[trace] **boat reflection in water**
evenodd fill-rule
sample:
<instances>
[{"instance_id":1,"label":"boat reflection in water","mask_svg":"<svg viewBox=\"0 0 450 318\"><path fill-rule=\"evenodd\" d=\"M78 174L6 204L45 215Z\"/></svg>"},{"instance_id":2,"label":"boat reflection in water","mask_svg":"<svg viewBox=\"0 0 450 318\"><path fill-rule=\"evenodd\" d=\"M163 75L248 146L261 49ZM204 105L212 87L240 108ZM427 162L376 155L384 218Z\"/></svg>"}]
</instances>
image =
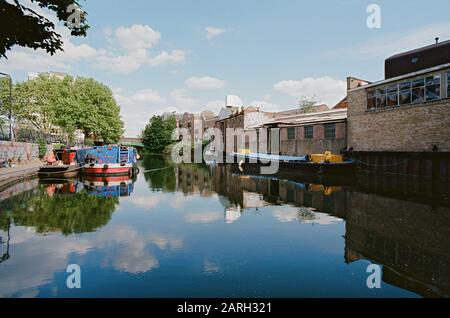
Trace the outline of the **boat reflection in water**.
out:
<instances>
[{"instance_id":1,"label":"boat reflection in water","mask_svg":"<svg viewBox=\"0 0 450 318\"><path fill-rule=\"evenodd\" d=\"M450 297L450 183L385 177L361 176L350 178L331 178L320 176L300 176L281 171L274 176L262 176L244 167L242 172L237 165L175 165L168 158L150 156L141 162L141 173L136 180L127 178L86 178L66 180L32 180L19 184L0 194L0 297L7 297L131 297L251 297ZM83 289L67 291L65 269L68 264L83 264ZM382 289L376 290L367 289L367 266L372 263L382 266Z\"/></svg>"},{"instance_id":2,"label":"boat reflection in water","mask_svg":"<svg viewBox=\"0 0 450 318\"><path fill-rule=\"evenodd\" d=\"M212 166L210 170L192 165L178 166L178 184L184 193L193 193L198 192L207 195L212 190L223 196L226 223L233 223L245 213L265 206L286 205L293 206L289 211L274 215L282 222L295 221L302 223L329 224L345 220L345 248L342 252L344 260L348 265L365 259L383 266L383 282L418 294L425 297L450 297L450 188L448 182L434 183L427 181L385 177L367 176L360 176L351 180L330 179L319 177L301 177L297 180L290 180L286 177L262 176L242 171L235 166L225 165Z\"/></svg>"},{"instance_id":3,"label":"boat reflection in water","mask_svg":"<svg viewBox=\"0 0 450 318\"><path fill-rule=\"evenodd\" d=\"M136 180L131 178L127 176L105 177L87 176L83 178L84 186L87 192L98 197L126 197L131 196L134 189L134 183Z\"/></svg>"},{"instance_id":4,"label":"boat reflection in water","mask_svg":"<svg viewBox=\"0 0 450 318\"><path fill-rule=\"evenodd\" d=\"M136 180L127 176L105 177L87 176L81 179L73 179L41 180L40 183L44 185L45 193L49 196L53 196L56 194L76 194L84 191L93 196L106 198L123 197L131 196L134 188L134 183Z\"/></svg>"}]
</instances>

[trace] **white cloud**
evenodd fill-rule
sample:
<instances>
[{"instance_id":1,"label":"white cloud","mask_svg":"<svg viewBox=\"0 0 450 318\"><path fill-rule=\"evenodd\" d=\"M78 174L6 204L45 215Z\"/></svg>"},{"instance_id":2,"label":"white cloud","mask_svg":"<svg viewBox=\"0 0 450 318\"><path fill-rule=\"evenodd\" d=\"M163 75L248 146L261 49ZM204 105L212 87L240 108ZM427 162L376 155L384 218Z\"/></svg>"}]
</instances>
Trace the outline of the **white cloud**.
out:
<instances>
[{"instance_id":1,"label":"white cloud","mask_svg":"<svg viewBox=\"0 0 450 318\"><path fill-rule=\"evenodd\" d=\"M281 106L277 104L262 100L260 101L256 100L249 103L249 106L260 107L260 109L261 111L272 112L280 111L281 110Z\"/></svg>"},{"instance_id":2,"label":"white cloud","mask_svg":"<svg viewBox=\"0 0 450 318\"><path fill-rule=\"evenodd\" d=\"M147 64L151 66L155 66L180 63L184 62L186 57L186 53L182 50L174 50L169 53L165 51L162 52L158 55L156 57L150 58L147 60Z\"/></svg>"},{"instance_id":3,"label":"white cloud","mask_svg":"<svg viewBox=\"0 0 450 318\"><path fill-rule=\"evenodd\" d=\"M192 224L210 224L224 219L224 215L223 212L218 212L211 211L213 212L200 212L186 213L184 217L186 222Z\"/></svg>"},{"instance_id":4,"label":"white cloud","mask_svg":"<svg viewBox=\"0 0 450 318\"><path fill-rule=\"evenodd\" d=\"M74 64L78 61L95 59L98 54L103 53L103 51L99 51L87 44L83 44L77 45L72 42L70 34L67 29L60 27L56 27L56 31L60 34L62 38L64 51L57 51L53 56L43 50L35 50L28 48L14 46L11 51L7 52L8 59L0 59L0 67L5 70L12 71L20 70L30 72L42 72L55 70L62 71L67 71L71 70Z\"/></svg>"},{"instance_id":5,"label":"white cloud","mask_svg":"<svg viewBox=\"0 0 450 318\"><path fill-rule=\"evenodd\" d=\"M115 35L117 40L121 47L128 51L133 51L141 49L147 49L151 48L158 43L161 38L161 33L152 29L152 28L147 25L136 25L136 24L129 27L120 27L115 31Z\"/></svg>"},{"instance_id":6,"label":"white cloud","mask_svg":"<svg viewBox=\"0 0 450 318\"><path fill-rule=\"evenodd\" d=\"M129 74L139 69L144 66L154 67L185 62L187 52L177 49L169 52L163 51L155 55L150 52L159 41L161 34L150 27L146 25L134 25L130 27L120 27L115 31L108 27L103 30L104 35L112 47L108 50L104 49L96 49L85 43L79 45L75 44L71 41L72 38L68 29L60 26L56 26L56 31L62 36L64 52L59 51L53 56L42 50L33 50L28 48L16 47L9 53L9 60L0 59L0 66L6 70L21 70L31 72L42 72L56 70L70 72L75 66L77 62L89 63L100 69L114 73Z\"/></svg>"},{"instance_id":7,"label":"white cloud","mask_svg":"<svg viewBox=\"0 0 450 318\"><path fill-rule=\"evenodd\" d=\"M150 89L145 89L138 91L130 97L130 100L135 103L159 103L164 101L165 99L161 97L160 93L158 91Z\"/></svg>"},{"instance_id":8,"label":"white cloud","mask_svg":"<svg viewBox=\"0 0 450 318\"><path fill-rule=\"evenodd\" d=\"M121 113L122 119L125 123L125 134L130 137L138 135L148 122L151 116L155 114L159 114L175 112L179 113L190 112L199 112L209 108L205 106L207 102L202 102L200 99L190 96L186 89L174 89L166 96L160 94L160 92L154 89L148 88L136 91L128 94L120 88L115 88L114 92L114 96L116 100L121 107Z\"/></svg>"},{"instance_id":9,"label":"white cloud","mask_svg":"<svg viewBox=\"0 0 450 318\"><path fill-rule=\"evenodd\" d=\"M427 25L407 32L395 32L373 38L361 44L342 50L339 54L345 54L358 55L358 57L367 58L381 57L385 58L392 55L406 51L412 50L423 46L435 44L435 37L439 37L442 39L447 39L450 33L450 23L446 23L439 23ZM333 51L334 56L339 53L334 52Z\"/></svg>"},{"instance_id":10,"label":"white cloud","mask_svg":"<svg viewBox=\"0 0 450 318\"><path fill-rule=\"evenodd\" d=\"M209 40L222 34L226 32L226 29L222 28L212 27L214 26L209 26L205 28L206 34L206 38Z\"/></svg>"},{"instance_id":11,"label":"white cloud","mask_svg":"<svg viewBox=\"0 0 450 318\"><path fill-rule=\"evenodd\" d=\"M188 111L192 109L197 105L200 104L198 100L188 95L186 90L184 89L174 89L170 94L170 98L171 98L173 102L173 106L182 110Z\"/></svg>"},{"instance_id":12,"label":"white cloud","mask_svg":"<svg viewBox=\"0 0 450 318\"><path fill-rule=\"evenodd\" d=\"M225 86L226 82L217 78L206 76L204 77L192 77L186 80L185 82L187 86L187 87L191 88L210 89L215 89L222 88Z\"/></svg>"},{"instance_id":13,"label":"white cloud","mask_svg":"<svg viewBox=\"0 0 450 318\"><path fill-rule=\"evenodd\" d=\"M225 101L223 100L212 100L214 101L209 101L206 105L205 109L208 110L210 110L218 113L221 109L221 108L225 107Z\"/></svg>"},{"instance_id":14,"label":"white cloud","mask_svg":"<svg viewBox=\"0 0 450 318\"><path fill-rule=\"evenodd\" d=\"M287 80L279 82L274 85L274 89L287 94L295 98L315 96L318 102L327 104L330 108L333 106L346 95L346 82L341 80L336 79L329 76L317 78L307 78L300 80Z\"/></svg>"}]
</instances>

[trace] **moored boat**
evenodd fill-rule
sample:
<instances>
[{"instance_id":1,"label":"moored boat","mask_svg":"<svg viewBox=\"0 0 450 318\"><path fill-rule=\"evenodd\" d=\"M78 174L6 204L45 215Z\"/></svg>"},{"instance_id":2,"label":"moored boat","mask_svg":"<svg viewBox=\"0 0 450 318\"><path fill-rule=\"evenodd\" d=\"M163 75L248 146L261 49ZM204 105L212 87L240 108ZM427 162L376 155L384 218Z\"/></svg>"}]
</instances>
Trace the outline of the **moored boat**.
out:
<instances>
[{"instance_id":1,"label":"moored boat","mask_svg":"<svg viewBox=\"0 0 450 318\"><path fill-rule=\"evenodd\" d=\"M45 165L40 168L38 172L38 176L41 178L74 178L78 175L81 170L81 167L77 165Z\"/></svg>"},{"instance_id":2,"label":"moored boat","mask_svg":"<svg viewBox=\"0 0 450 318\"><path fill-rule=\"evenodd\" d=\"M272 165L274 163L278 163L278 169L290 171L301 174L303 173L324 174L343 174L354 173L357 168L356 162L350 159L347 159L340 155L334 155L330 152L326 152L323 154L310 154L298 157L296 156L285 156L269 154L260 154L240 152L231 154L234 160L239 164L240 168L252 170L254 168L258 168Z\"/></svg>"},{"instance_id":3,"label":"moored boat","mask_svg":"<svg viewBox=\"0 0 450 318\"><path fill-rule=\"evenodd\" d=\"M39 178L73 178L77 176L81 170L81 166L77 163L77 153L73 150L61 150L58 155L53 152L49 153L45 159L46 164L39 168L38 175Z\"/></svg>"},{"instance_id":4,"label":"moored boat","mask_svg":"<svg viewBox=\"0 0 450 318\"><path fill-rule=\"evenodd\" d=\"M77 153L78 159L82 166L82 171L83 175L98 176L131 176L137 174L138 170L137 165L137 161L138 157L136 149L130 147L126 147L114 145L110 145L106 146L96 147L78 150Z\"/></svg>"}]
</instances>

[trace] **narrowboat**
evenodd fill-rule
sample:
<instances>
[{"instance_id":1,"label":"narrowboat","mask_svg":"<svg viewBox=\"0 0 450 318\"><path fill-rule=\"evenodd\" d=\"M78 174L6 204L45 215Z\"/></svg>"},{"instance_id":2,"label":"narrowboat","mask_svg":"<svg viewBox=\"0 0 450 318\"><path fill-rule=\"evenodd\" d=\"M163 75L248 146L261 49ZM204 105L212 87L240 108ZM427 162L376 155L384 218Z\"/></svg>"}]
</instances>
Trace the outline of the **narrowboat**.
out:
<instances>
[{"instance_id":1,"label":"narrowboat","mask_svg":"<svg viewBox=\"0 0 450 318\"><path fill-rule=\"evenodd\" d=\"M135 180L126 176L116 176L104 177L92 176L88 176L84 178L84 186L88 193L95 196L100 197L105 197L109 198L114 197L129 197L133 193Z\"/></svg>"},{"instance_id":2,"label":"narrowboat","mask_svg":"<svg viewBox=\"0 0 450 318\"><path fill-rule=\"evenodd\" d=\"M318 174L343 174L354 173L357 168L356 162L350 159L346 159L341 155L334 155L330 152L326 152L323 154L309 154L301 157L291 156L285 156L269 154L243 152L231 154L236 163L237 162L240 168L248 170L252 170L252 168L258 168L268 166L275 162L278 164L279 170L291 171L295 173Z\"/></svg>"},{"instance_id":3,"label":"narrowboat","mask_svg":"<svg viewBox=\"0 0 450 318\"><path fill-rule=\"evenodd\" d=\"M138 154L135 148L115 145L109 145L107 146L102 146L77 150L77 155L79 163L82 165L82 174L90 176L131 176L136 175L139 171L137 167Z\"/></svg>"},{"instance_id":4,"label":"narrowboat","mask_svg":"<svg viewBox=\"0 0 450 318\"><path fill-rule=\"evenodd\" d=\"M55 178L74 178L78 175L81 170L81 166L78 164L77 157L77 152L73 150L62 150L54 152L47 155L45 159L45 165L41 166L38 172L38 177L42 179Z\"/></svg>"}]
</instances>

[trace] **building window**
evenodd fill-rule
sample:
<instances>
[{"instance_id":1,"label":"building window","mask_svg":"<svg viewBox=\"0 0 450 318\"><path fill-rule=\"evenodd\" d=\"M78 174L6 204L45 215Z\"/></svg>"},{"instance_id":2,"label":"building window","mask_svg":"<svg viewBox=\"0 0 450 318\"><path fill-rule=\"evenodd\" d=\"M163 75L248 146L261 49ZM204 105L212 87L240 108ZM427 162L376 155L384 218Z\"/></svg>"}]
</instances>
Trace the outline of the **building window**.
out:
<instances>
[{"instance_id":1,"label":"building window","mask_svg":"<svg viewBox=\"0 0 450 318\"><path fill-rule=\"evenodd\" d=\"M407 81L409 82L400 83L399 86L399 104L400 106L410 104L412 99L411 98L411 81Z\"/></svg>"},{"instance_id":2,"label":"building window","mask_svg":"<svg viewBox=\"0 0 450 318\"><path fill-rule=\"evenodd\" d=\"M289 128L288 129L288 140L295 140L296 134L296 129L292 127L291 127Z\"/></svg>"},{"instance_id":3,"label":"building window","mask_svg":"<svg viewBox=\"0 0 450 318\"><path fill-rule=\"evenodd\" d=\"M393 85L388 87L387 86L386 92L387 90L387 106L390 107L394 107L398 106L398 85Z\"/></svg>"},{"instance_id":4,"label":"building window","mask_svg":"<svg viewBox=\"0 0 450 318\"><path fill-rule=\"evenodd\" d=\"M325 139L330 139L334 140L336 136L335 130L336 126L334 123L332 124L325 124Z\"/></svg>"},{"instance_id":5,"label":"building window","mask_svg":"<svg viewBox=\"0 0 450 318\"><path fill-rule=\"evenodd\" d=\"M447 98L450 98L450 72L448 73L447 74Z\"/></svg>"},{"instance_id":6,"label":"building window","mask_svg":"<svg viewBox=\"0 0 450 318\"><path fill-rule=\"evenodd\" d=\"M307 139L313 139L314 137L314 131L313 126L305 126L304 129L304 138Z\"/></svg>"},{"instance_id":7,"label":"building window","mask_svg":"<svg viewBox=\"0 0 450 318\"><path fill-rule=\"evenodd\" d=\"M376 103L376 107L377 109L381 108L385 108L386 106L386 89L384 88L382 89L377 89L375 93Z\"/></svg>"},{"instance_id":8,"label":"building window","mask_svg":"<svg viewBox=\"0 0 450 318\"><path fill-rule=\"evenodd\" d=\"M412 82L412 103L421 103L425 101L425 79L423 78L419 79L417 79Z\"/></svg>"},{"instance_id":9,"label":"building window","mask_svg":"<svg viewBox=\"0 0 450 318\"><path fill-rule=\"evenodd\" d=\"M439 100L441 95L440 92L442 91L440 90L441 76L439 75L435 75L426 78L426 100L428 101Z\"/></svg>"},{"instance_id":10,"label":"building window","mask_svg":"<svg viewBox=\"0 0 450 318\"><path fill-rule=\"evenodd\" d=\"M367 94L368 94L367 105L367 109L370 110L375 110L376 108L376 102L375 91L368 91Z\"/></svg>"},{"instance_id":11,"label":"building window","mask_svg":"<svg viewBox=\"0 0 450 318\"><path fill-rule=\"evenodd\" d=\"M394 107L413 104L423 103L429 101L433 101L441 99L441 74L436 74L423 78L419 78L409 81L402 82L398 84L392 85L367 92L367 110L381 109L388 107ZM447 97L450 98L450 73L447 73Z\"/></svg>"}]
</instances>

